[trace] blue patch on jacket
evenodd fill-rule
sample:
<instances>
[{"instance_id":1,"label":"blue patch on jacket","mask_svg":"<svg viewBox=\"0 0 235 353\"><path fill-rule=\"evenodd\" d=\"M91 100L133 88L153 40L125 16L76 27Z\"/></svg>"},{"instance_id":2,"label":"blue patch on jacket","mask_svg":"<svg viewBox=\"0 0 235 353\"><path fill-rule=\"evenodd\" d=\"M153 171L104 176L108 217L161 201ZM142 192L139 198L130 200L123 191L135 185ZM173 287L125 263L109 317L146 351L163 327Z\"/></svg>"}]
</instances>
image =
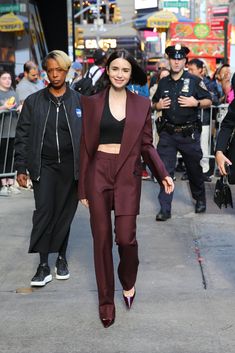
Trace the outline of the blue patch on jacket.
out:
<instances>
[{"instance_id":1,"label":"blue patch on jacket","mask_svg":"<svg viewBox=\"0 0 235 353\"><path fill-rule=\"evenodd\" d=\"M78 118L81 118L82 117L82 113L80 108L76 108L76 114Z\"/></svg>"}]
</instances>

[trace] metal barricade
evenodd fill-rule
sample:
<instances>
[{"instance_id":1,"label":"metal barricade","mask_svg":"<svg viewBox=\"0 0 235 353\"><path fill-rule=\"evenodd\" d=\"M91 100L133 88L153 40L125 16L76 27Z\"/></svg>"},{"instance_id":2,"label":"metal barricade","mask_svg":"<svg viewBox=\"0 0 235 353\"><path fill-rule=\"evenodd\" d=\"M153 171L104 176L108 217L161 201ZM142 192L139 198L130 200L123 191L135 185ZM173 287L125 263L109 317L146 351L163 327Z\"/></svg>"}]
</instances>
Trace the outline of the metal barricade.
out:
<instances>
[{"instance_id":1,"label":"metal barricade","mask_svg":"<svg viewBox=\"0 0 235 353\"><path fill-rule=\"evenodd\" d=\"M227 113L229 104L223 104L216 106L212 105L209 109L208 107L207 110L201 109L200 119L203 121L204 115L209 113L210 122L209 123L209 127L207 135L208 147L207 151L209 151L209 153L207 154L203 153L203 158L213 159L215 158L213 148L216 144L216 143L218 132L220 128L221 123ZM155 114L152 114L153 132L153 141L155 146L157 145L158 139L158 135L156 131L155 123L156 117L156 111ZM177 159L182 157L180 153L178 151L177 155Z\"/></svg>"},{"instance_id":2,"label":"metal barricade","mask_svg":"<svg viewBox=\"0 0 235 353\"><path fill-rule=\"evenodd\" d=\"M218 133L221 123L227 113L228 109L228 104L222 104L217 106L212 105L209 109L210 109L210 120L208 136L208 151L210 151L211 152L207 155L202 156L205 158L210 158L214 159L215 158L214 154L212 150L212 142L215 147ZM203 115L205 112L205 110L201 108L201 121L203 121Z\"/></svg>"},{"instance_id":3,"label":"metal barricade","mask_svg":"<svg viewBox=\"0 0 235 353\"><path fill-rule=\"evenodd\" d=\"M217 110L216 111L216 118L215 118L219 125L219 129L221 124L221 123L228 111L228 108L229 104L222 104L218 106L213 106L211 107L212 113L213 115L213 109Z\"/></svg>"},{"instance_id":4,"label":"metal barricade","mask_svg":"<svg viewBox=\"0 0 235 353\"><path fill-rule=\"evenodd\" d=\"M0 178L10 177L15 176L14 165L14 141L17 123L19 113L15 110L11 110L9 111L4 111L0 112Z\"/></svg>"}]
</instances>

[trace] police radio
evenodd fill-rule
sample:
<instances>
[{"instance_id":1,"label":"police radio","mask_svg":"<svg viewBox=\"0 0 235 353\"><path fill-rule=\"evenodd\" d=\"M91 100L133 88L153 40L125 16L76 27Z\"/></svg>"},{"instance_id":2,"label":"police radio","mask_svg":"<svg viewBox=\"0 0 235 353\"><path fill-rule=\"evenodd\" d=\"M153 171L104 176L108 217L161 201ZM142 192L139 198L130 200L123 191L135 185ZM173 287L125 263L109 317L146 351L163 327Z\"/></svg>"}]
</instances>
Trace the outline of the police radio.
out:
<instances>
[{"instance_id":1,"label":"police radio","mask_svg":"<svg viewBox=\"0 0 235 353\"><path fill-rule=\"evenodd\" d=\"M164 90L162 97L162 99L167 98L169 98L169 90Z\"/></svg>"}]
</instances>

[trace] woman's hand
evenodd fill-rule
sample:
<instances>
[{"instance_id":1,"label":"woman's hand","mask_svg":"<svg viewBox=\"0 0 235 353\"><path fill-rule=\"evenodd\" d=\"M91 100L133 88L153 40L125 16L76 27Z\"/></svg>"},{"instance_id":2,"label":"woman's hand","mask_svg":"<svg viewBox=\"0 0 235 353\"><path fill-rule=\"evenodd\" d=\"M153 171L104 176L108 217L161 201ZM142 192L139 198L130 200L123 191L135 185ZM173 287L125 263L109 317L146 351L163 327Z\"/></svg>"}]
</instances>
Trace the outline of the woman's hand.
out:
<instances>
[{"instance_id":1,"label":"woman's hand","mask_svg":"<svg viewBox=\"0 0 235 353\"><path fill-rule=\"evenodd\" d=\"M170 176L166 176L162 181L162 183L164 187L165 192L168 194L172 193L174 189L174 183L171 177Z\"/></svg>"},{"instance_id":2,"label":"woman's hand","mask_svg":"<svg viewBox=\"0 0 235 353\"><path fill-rule=\"evenodd\" d=\"M81 199L80 201L82 205L86 207L87 208L89 208L89 203L87 199Z\"/></svg>"},{"instance_id":3,"label":"woman's hand","mask_svg":"<svg viewBox=\"0 0 235 353\"><path fill-rule=\"evenodd\" d=\"M222 151L217 151L215 156L218 167L221 175L227 175L226 169L225 169L226 164L228 165L232 165L232 162L224 155Z\"/></svg>"},{"instance_id":4,"label":"woman's hand","mask_svg":"<svg viewBox=\"0 0 235 353\"><path fill-rule=\"evenodd\" d=\"M27 182L28 178L26 174L18 174L16 179L20 187L28 188L27 187Z\"/></svg>"}]
</instances>

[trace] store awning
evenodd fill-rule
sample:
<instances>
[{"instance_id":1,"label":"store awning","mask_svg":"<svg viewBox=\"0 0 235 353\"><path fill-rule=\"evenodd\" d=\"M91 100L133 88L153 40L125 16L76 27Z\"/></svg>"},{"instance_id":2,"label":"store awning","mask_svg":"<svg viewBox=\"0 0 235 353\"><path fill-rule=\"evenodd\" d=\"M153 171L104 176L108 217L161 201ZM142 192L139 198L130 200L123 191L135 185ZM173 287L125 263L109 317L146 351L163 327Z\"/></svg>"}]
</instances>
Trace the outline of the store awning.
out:
<instances>
[{"instance_id":1,"label":"store awning","mask_svg":"<svg viewBox=\"0 0 235 353\"><path fill-rule=\"evenodd\" d=\"M135 27L138 29L152 29L156 28L158 32L165 31L167 30L172 22L191 22L193 21L189 18L184 17L179 14L177 14L167 10L159 10L161 11L154 12L150 14L139 17L135 20Z\"/></svg>"},{"instance_id":2,"label":"store awning","mask_svg":"<svg viewBox=\"0 0 235 353\"><path fill-rule=\"evenodd\" d=\"M0 32L10 32L23 31L24 29L24 23L19 17L12 13L8 13L0 17Z\"/></svg>"},{"instance_id":3,"label":"store awning","mask_svg":"<svg viewBox=\"0 0 235 353\"><path fill-rule=\"evenodd\" d=\"M169 11L165 10L161 10L161 11L156 12L148 17L147 20L147 27L150 28L169 28L171 22L178 22L176 15Z\"/></svg>"}]
</instances>

